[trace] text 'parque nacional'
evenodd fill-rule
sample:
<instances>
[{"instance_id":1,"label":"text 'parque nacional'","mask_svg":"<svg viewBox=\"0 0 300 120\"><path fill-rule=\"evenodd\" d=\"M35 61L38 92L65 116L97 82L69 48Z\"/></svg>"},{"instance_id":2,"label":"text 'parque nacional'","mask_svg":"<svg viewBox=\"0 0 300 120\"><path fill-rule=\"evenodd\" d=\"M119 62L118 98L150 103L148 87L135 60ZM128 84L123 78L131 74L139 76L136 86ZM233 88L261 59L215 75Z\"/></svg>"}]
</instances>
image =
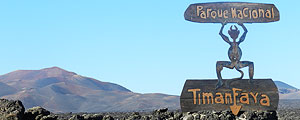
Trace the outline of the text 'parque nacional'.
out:
<instances>
[{"instance_id":1,"label":"text 'parque nacional'","mask_svg":"<svg viewBox=\"0 0 300 120\"><path fill-rule=\"evenodd\" d=\"M267 18L275 18L274 8L268 9L259 8L257 9L250 9L247 7L240 9L236 9L238 8L232 7L233 8L222 10L224 9L217 9L215 10L210 8L204 9L204 6L200 6L200 5L195 8L197 8L196 13L197 11L197 16L203 19L207 19L210 18L214 19L221 18L226 18L224 19L231 17L229 18L247 19L247 18L250 19Z\"/></svg>"},{"instance_id":2,"label":"text 'parque nacional'","mask_svg":"<svg viewBox=\"0 0 300 120\"><path fill-rule=\"evenodd\" d=\"M225 2L221 3L205 3L193 4L189 6L185 13L185 19L189 21L195 22L206 23L216 23L231 22L238 23L236 22L251 23L256 23L271 22L278 21L279 19L279 12L277 8L272 4L252 3L244 3L236 2L238 3L228 2Z\"/></svg>"}]
</instances>

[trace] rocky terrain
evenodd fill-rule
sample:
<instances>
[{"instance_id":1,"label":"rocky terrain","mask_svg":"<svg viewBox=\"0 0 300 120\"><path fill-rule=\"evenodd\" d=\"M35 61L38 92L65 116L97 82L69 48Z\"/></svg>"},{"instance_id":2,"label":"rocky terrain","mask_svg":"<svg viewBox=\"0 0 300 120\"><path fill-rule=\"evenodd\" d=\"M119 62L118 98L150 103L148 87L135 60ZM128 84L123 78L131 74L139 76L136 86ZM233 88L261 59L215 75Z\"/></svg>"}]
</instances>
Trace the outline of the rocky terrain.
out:
<instances>
[{"instance_id":1,"label":"rocky terrain","mask_svg":"<svg viewBox=\"0 0 300 120\"><path fill-rule=\"evenodd\" d=\"M168 110L168 108L164 108L152 111L153 112L122 112L100 113L67 113L55 114L41 107L36 107L30 108L25 111L23 104L19 101L0 99L0 120L277 120L275 119L284 120L295 120L300 119L299 112L300 114L300 100L287 100L281 101L278 111L259 111L245 112L241 111L238 116L234 116L230 111L204 111L183 113L178 110Z\"/></svg>"},{"instance_id":2,"label":"rocky terrain","mask_svg":"<svg viewBox=\"0 0 300 120\"><path fill-rule=\"evenodd\" d=\"M277 115L275 111L247 112L241 112L238 116L234 116L230 111L205 111L190 113L183 113L179 111L168 111L167 108L156 110L152 112L131 112L123 113L119 112L111 113L93 113L95 114L87 113L80 113L74 114L70 113L64 114L52 114L47 110L41 107L36 107L30 108L25 111L23 104L19 101L8 100L4 99L0 99L0 119L3 120L115 120L141 120L164 120L168 119L173 120L182 120L180 119L186 120L203 119L201 120L212 119L230 120L239 119L268 119L272 120L277 119Z\"/></svg>"},{"instance_id":3,"label":"rocky terrain","mask_svg":"<svg viewBox=\"0 0 300 120\"><path fill-rule=\"evenodd\" d=\"M279 118L287 120L300 120L300 99L281 99L279 104L278 115L279 113Z\"/></svg>"}]
</instances>

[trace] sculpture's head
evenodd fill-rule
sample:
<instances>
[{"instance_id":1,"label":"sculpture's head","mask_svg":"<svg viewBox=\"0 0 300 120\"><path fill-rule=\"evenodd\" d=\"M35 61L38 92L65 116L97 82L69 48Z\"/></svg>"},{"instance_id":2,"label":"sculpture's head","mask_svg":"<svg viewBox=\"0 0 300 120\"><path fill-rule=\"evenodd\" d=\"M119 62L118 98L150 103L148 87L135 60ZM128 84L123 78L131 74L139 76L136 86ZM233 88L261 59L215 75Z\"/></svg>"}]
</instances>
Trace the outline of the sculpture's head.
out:
<instances>
[{"instance_id":1,"label":"sculpture's head","mask_svg":"<svg viewBox=\"0 0 300 120\"><path fill-rule=\"evenodd\" d=\"M232 39L236 40L240 32L236 26L235 25L232 26L231 25L230 30L228 30L228 33ZM232 29L232 27L234 26L235 28L236 29Z\"/></svg>"}]
</instances>

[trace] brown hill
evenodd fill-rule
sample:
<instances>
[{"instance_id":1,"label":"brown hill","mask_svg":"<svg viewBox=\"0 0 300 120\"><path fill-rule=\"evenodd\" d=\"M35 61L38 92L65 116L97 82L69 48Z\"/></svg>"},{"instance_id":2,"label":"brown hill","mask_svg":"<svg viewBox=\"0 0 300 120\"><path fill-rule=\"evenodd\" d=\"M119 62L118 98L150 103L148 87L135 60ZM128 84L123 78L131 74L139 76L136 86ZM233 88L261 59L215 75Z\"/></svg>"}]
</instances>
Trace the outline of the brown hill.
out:
<instances>
[{"instance_id":1,"label":"brown hill","mask_svg":"<svg viewBox=\"0 0 300 120\"><path fill-rule=\"evenodd\" d=\"M78 75L76 73L67 71L57 67L48 68L39 70L19 70L0 76L0 87L6 89L1 91L0 92L1 98L18 99L22 101L26 108L30 108L36 106L41 106L53 112L98 112L121 111L154 110L163 107L167 107L173 109L179 109L179 97L162 94L141 94L132 92L126 88L116 84L107 82L102 82L98 80Z\"/></svg>"},{"instance_id":2,"label":"brown hill","mask_svg":"<svg viewBox=\"0 0 300 120\"><path fill-rule=\"evenodd\" d=\"M282 99L300 99L300 89L297 88L286 83L279 81L274 81L279 91L279 98Z\"/></svg>"}]
</instances>

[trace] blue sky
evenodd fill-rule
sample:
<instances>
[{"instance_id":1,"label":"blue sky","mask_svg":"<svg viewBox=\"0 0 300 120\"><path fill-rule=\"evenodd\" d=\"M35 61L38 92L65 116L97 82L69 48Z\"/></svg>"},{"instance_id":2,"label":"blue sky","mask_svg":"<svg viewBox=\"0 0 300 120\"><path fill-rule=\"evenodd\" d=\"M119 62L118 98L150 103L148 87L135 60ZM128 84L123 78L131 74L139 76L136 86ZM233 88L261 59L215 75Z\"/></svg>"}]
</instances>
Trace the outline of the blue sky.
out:
<instances>
[{"instance_id":1,"label":"blue sky","mask_svg":"<svg viewBox=\"0 0 300 120\"><path fill-rule=\"evenodd\" d=\"M40 69L55 66L103 81L117 83L135 92L144 93L162 93L179 95L186 79L216 79L215 67L216 61L228 60L227 51L229 47L218 34L221 24L203 23L194 23L184 20L183 14L188 5L193 3L218 2L218 0L146 0L118 0L84 0L31 0L21 1L12 0L0 2L0 51L1 55L0 64L0 74L5 74L14 70L35 69ZM296 0L289 1L279 0L250 0L246 2L273 3L280 10L280 22L268 23L245 24L249 31L245 40L240 46L243 51L242 60L254 61L255 67L254 78L270 78L288 83L300 89L299 75L300 61L299 32L300 24L298 23L300 16L298 7L300 1ZM223 69L223 78L230 78L240 76L235 70ZM248 69L244 68L243 72L248 73ZM249 78L247 73L244 78Z\"/></svg>"}]
</instances>

